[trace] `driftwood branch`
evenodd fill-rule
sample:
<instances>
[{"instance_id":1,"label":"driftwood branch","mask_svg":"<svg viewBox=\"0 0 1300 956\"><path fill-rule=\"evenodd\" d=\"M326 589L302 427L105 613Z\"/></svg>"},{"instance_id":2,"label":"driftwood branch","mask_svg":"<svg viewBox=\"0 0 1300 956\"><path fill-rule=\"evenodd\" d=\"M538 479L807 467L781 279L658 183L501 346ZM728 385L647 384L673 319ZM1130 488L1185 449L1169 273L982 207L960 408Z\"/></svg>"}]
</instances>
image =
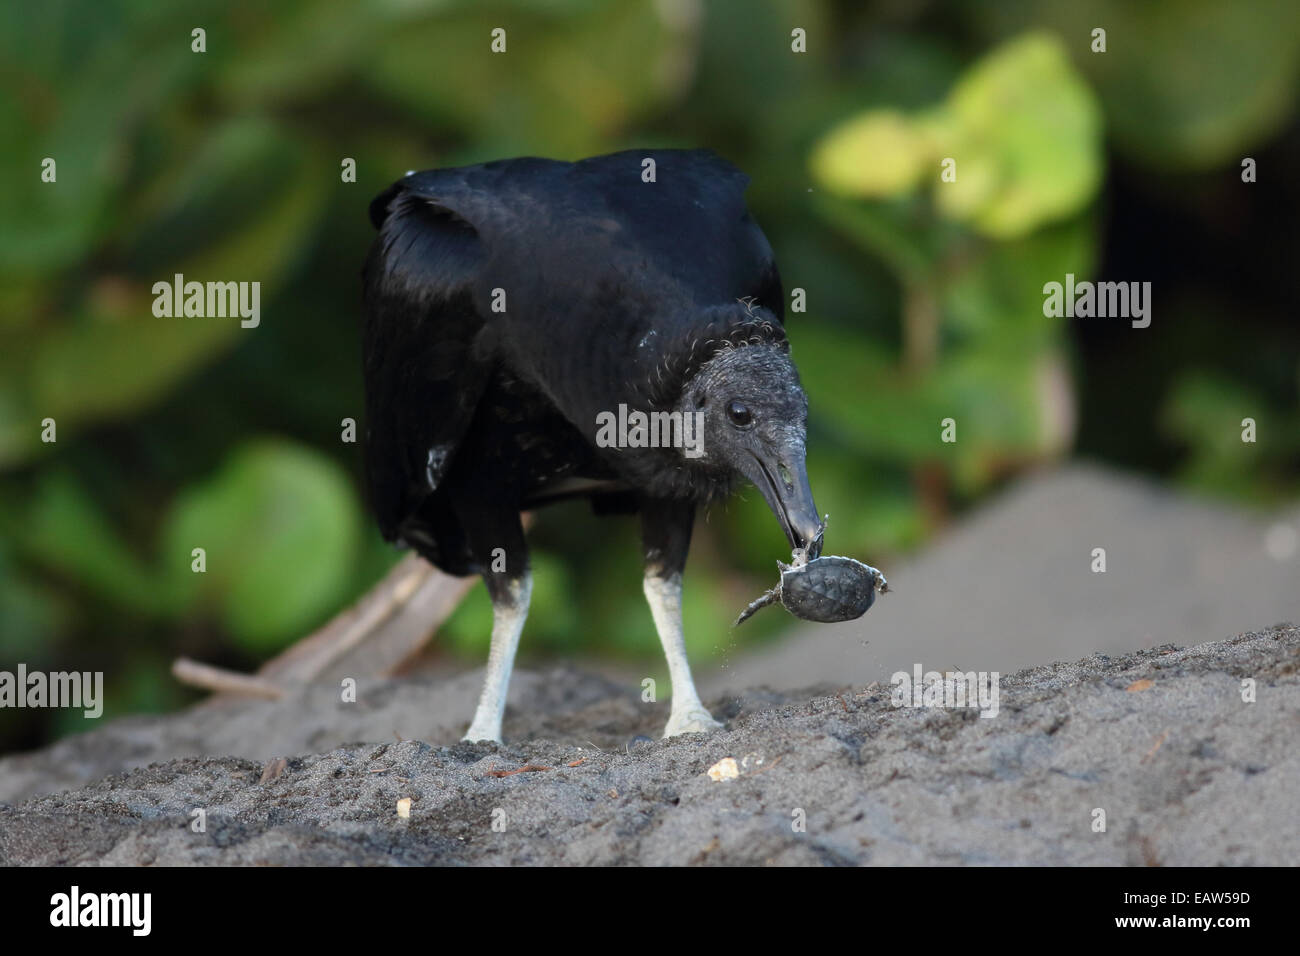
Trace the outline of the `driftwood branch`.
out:
<instances>
[{"instance_id":1,"label":"driftwood branch","mask_svg":"<svg viewBox=\"0 0 1300 956\"><path fill-rule=\"evenodd\" d=\"M333 679L393 676L416 657L473 586L476 578L460 578L445 574L412 553L397 563L375 586L350 607L261 666L256 675L245 675L181 657L174 662L171 673L182 683L216 692L213 702L237 697L279 698L293 685ZM525 528L531 523L531 515L523 515Z\"/></svg>"},{"instance_id":2,"label":"driftwood branch","mask_svg":"<svg viewBox=\"0 0 1300 956\"><path fill-rule=\"evenodd\" d=\"M276 699L283 695L285 688L253 675L248 675L201 663L185 657L174 660L171 673L182 683L216 692L272 699Z\"/></svg>"}]
</instances>

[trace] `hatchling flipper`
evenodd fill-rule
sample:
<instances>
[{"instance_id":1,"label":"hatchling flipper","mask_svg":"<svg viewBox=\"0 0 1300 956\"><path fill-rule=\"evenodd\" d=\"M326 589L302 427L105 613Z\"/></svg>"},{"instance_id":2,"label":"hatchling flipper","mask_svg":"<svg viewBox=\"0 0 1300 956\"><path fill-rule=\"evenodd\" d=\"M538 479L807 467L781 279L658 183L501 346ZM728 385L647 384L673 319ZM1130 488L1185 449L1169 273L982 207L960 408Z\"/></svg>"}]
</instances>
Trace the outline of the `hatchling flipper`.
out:
<instances>
[{"instance_id":1,"label":"hatchling flipper","mask_svg":"<svg viewBox=\"0 0 1300 956\"><path fill-rule=\"evenodd\" d=\"M769 590L748 605L733 623L733 627L738 626L762 608L779 601L780 595L780 583L775 587Z\"/></svg>"}]
</instances>

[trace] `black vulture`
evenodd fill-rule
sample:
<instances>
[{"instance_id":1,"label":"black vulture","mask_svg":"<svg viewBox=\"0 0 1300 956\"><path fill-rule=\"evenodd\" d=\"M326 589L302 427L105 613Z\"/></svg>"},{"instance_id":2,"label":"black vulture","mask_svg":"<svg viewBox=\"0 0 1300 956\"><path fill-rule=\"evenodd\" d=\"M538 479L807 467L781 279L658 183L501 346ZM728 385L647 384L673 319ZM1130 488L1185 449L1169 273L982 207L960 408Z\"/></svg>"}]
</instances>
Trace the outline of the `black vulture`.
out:
<instances>
[{"instance_id":1,"label":"black vulture","mask_svg":"<svg viewBox=\"0 0 1300 956\"><path fill-rule=\"evenodd\" d=\"M743 196L748 177L706 150L632 150L571 163L529 157L408 174L372 201L369 214L378 232L364 268L365 460L370 499L383 535L454 575L482 574L495 614L485 685L465 740L500 740L507 688L532 589L520 512L564 498L587 497L599 513L640 513L645 563L644 589L665 652L672 682L671 714L664 736L719 728L696 694L685 654L681 618L681 584L696 508L728 494L745 478L759 487L794 549L820 549L820 524L805 470L806 399L784 335L782 287L769 242L747 211Z\"/></svg>"}]
</instances>

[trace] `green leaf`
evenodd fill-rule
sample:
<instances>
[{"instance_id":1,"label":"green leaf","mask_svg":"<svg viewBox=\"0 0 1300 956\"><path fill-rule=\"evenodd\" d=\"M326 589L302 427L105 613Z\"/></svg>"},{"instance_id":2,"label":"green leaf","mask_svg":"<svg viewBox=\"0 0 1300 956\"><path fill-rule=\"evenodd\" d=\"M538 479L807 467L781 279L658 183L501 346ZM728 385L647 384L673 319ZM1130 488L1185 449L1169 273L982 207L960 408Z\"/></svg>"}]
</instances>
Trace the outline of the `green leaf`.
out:
<instances>
[{"instance_id":1,"label":"green leaf","mask_svg":"<svg viewBox=\"0 0 1300 956\"><path fill-rule=\"evenodd\" d=\"M274 650L318 622L340 602L360 545L360 511L347 478L339 467L315 451L281 442L259 441L240 447L209 481L182 494L173 507L164 530L162 551L176 610L210 609L219 613L236 640L248 650L263 653ZM206 572L192 570L194 548L205 549Z\"/></svg>"},{"instance_id":2,"label":"green leaf","mask_svg":"<svg viewBox=\"0 0 1300 956\"><path fill-rule=\"evenodd\" d=\"M687 54L689 36L666 20L662 6L645 0L612 4L520 5L498 19L486 18L479 9L458 8L436 17L414 18L396 28L383 40L383 54L365 63L364 81L388 100L415 115L426 125L473 132L474 157L486 159L517 153L571 157L598 152L638 119L663 104L682 83L682 60ZM506 29L506 53L493 53L491 29Z\"/></svg>"},{"instance_id":3,"label":"green leaf","mask_svg":"<svg viewBox=\"0 0 1300 956\"><path fill-rule=\"evenodd\" d=\"M1092 94L1075 70L1056 37L1042 32L1024 35L1001 46L976 63L958 81L943 105L909 116L893 110L872 110L833 129L812 151L811 168L815 179L831 192L855 198L901 197L910 194L918 183L932 182L935 205L942 214L997 239L1018 238L1049 222L1072 216L1091 201L1100 185L1102 169L1100 113ZM956 179L942 181L941 165L950 159Z\"/></svg>"},{"instance_id":4,"label":"green leaf","mask_svg":"<svg viewBox=\"0 0 1300 956\"><path fill-rule=\"evenodd\" d=\"M125 544L95 501L71 473L60 470L44 476L26 513L20 521L19 539L21 548L31 560L69 579L105 600L148 615L159 613L163 605L153 573Z\"/></svg>"},{"instance_id":5,"label":"green leaf","mask_svg":"<svg viewBox=\"0 0 1300 956\"><path fill-rule=\"evenodd\" d=\"M909 193L925 173L936 149L924 133L922 127L897 110L877 109L860 115L836 127L815 146L810 159L810 170L814 178L826 188L838 194L862 198L892 197Z\"/></svg>"},{"instance_id":6,"label":"green leaf","mask_svg":"<svg viewBox=\"0 0 1300 956\"><path fill-rule=\"evenodd\" d=\"M157 210L157 238L142 247L140 269L150 276L147 282L109 275L89 287L86 300L60 321L48 321L4 333L5 347L0 353L0 467L18 463L49 449L39 441L41 419L55 417L61 439L70 437L78 425L128 416L149 404L241 337L258 335L257 329L242 329L239 317L158 317L153 314L153 281L171 282L177 271L189 280L258 281L263 322L270 321L272 299L312 236L312 227L324 208L328 175L322 166L299 173L302 148L261 121L237 120L216 129L195 161L194 173L168 193L169 203ZM214 216L213 209L235 202L232 215ZM261 187L241 187L251 176ZM191 248L193 234L206 240ZM250 196L258 200L252 204L235 201Z\"/></svg>"},{"instance_id":7,"label":"green leaf","mask_svg":"<svg viewBox=\"0 0 1300 956\"><path fill-rule=\"evenodd\" d=\"M1032 353L1056 344L1067 320L1045 316L1043 285L1048 281L1063 282L1067 272L1081 279L1091 275L1095 264L1096 228L1092 218L1084 216L1037 231L1029 236L1004 243L982 243L971 258L946 277L941 294L946 323L962 340L985 339L984 346Z\"/></svg>"},{"instance_id":8,"label":"green leaf","mask_svg":"<svg viewBox=\"0 0 1300 956\"><path fill-rule=\"evenodd\" d=\"M971 7L974 24L994 36L1022 31L1027 23L1051 30L1068 43L1076 65L1084 71L1103 101L1110 134L1119 150L1147 164L1172 171L1202 171L1225 165L1234 166L1287 127L1294 114L1300 58L1300 6L1292 0L1247 0L1241 3L1218 0L1093 0L1085 5L1054 0L1001 0ZM1100 26L1106 30L1106 52L1092 52L1092 31Z\"/></svg>"}]
</instances>

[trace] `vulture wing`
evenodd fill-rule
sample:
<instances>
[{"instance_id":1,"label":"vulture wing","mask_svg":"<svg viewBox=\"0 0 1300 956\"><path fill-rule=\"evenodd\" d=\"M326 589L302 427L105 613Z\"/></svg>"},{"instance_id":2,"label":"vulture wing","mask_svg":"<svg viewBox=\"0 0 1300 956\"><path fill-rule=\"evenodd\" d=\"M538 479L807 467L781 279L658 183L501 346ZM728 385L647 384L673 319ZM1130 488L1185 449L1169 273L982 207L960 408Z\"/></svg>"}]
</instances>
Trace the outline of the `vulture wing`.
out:
<instances>
[{"instance_id":1,"label":"vulture wing","mask_svg":"<svg viewBox=\"0 0 1300 956\"><path fill-rule=\"evenodd\" d=\"M473 356L473 341L483 326L472 301L471 288L485 261L484 245L474 228L453 210L409 191L399 182L371 203L371 220L380 230L364 269L365 317L363 339L366 404L366 468L371 500L386 539L398 538L402 523L439 483L473 416L491 367Z\"/></svg>"},{"instance_id":2,"label":"vulture wing","mask_svg":"<svg viewBox=\"0 0 1300 956\"><path fill-rule=\"evenodd\" d=\"M744 206L744 191L749 179L737 169L708 150L632 150L570 163L528 158L412 174L399 184L404 191L453 210L478 233L486 259L473 280L475 304L487 327L482 343L513 373L539 387L570 420L588 433L596 413L626 402L635 406L676 394L683 360L706 342L732 336L748 319L738 300L765 308L761 322L780 324L783 314L781 285L769 243ZM643 179L646 159L655 160L653 182Z\"/></svg>"}]
</instances>

